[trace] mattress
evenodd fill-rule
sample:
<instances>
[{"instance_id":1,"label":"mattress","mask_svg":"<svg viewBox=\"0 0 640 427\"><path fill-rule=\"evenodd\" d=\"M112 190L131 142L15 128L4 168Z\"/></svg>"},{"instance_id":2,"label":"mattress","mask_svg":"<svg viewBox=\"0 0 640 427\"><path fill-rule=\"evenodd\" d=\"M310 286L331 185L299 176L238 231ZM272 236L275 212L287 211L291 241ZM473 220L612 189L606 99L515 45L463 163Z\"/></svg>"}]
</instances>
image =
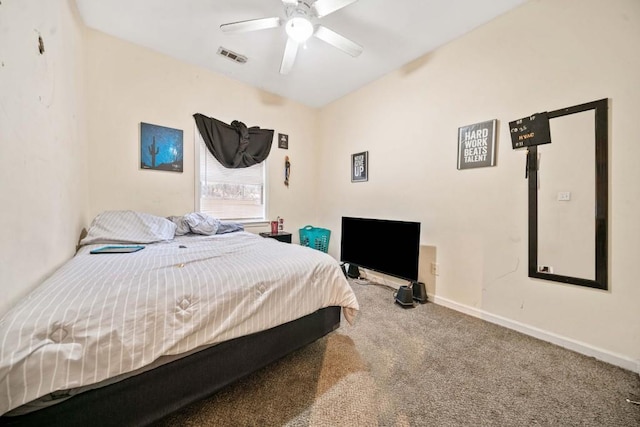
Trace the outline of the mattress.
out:
<instances>
[{"instance_id":1,"label":"mattress","mask_svg":"<svg viewBox=\"0 0 640 427\"><path fill-rule=\"evenodd\" d=\"M90 251L102 245L87 245L0 320L0 415L38 398L97 383L144 368L163 357L188 353L198 348L268 329L330 306L341 306L346 320L351 323L358 309L358 303L336 260L324 253L307 247L282 243L244 231L210 236L190 235L176 237L169 241L147 244L144 249L133 253L91 255Z\"/></svg>"}]
</instances>

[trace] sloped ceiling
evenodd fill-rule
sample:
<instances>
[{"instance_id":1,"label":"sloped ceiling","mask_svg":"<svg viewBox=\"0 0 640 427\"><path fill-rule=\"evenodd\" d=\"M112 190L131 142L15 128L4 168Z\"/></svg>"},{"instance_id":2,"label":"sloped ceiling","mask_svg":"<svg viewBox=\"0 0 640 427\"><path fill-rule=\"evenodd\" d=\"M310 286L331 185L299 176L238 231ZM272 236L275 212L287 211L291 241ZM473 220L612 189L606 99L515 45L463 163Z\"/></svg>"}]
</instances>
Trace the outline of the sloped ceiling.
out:
<instances>
[{"instance_id":1,"label":"sloped ceiling","mask_svg":"<svg viewBox=\"0 0 640 427\"><path fill-rule=\"evenodd\" d=\"M300 50L290 73L286 75L278 73L286 41L285 29L281 27L239 34L225 34L220 29L221 24L265 17L285 17L282 0L76 0L82 18L87 26L189 63L200 66L267 91L312 107L321 107L355 90L459 37L517 6L522 4L527 0L360 0L316 21L363 46L364 52L355 58L312 36ZM247 57L248 61L242 65L217 54L220 46Z\"/></svg>"}]
</instances>

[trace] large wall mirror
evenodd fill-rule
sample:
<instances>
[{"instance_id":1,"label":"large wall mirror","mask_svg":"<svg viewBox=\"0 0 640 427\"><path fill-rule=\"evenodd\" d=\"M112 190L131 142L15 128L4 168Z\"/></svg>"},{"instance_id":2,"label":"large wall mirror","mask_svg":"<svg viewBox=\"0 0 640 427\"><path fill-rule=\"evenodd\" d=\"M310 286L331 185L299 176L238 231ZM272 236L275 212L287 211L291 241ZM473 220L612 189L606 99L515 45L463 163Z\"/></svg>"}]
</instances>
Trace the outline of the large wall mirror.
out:
<instances>
[{"instance_id":1,"label":"large wall mirror","mask_svg":"<svg viewBox=\"0 0 640 427\"><path fill-rule=\"evenodd\" d=\"M608 284L607 230L608 226L608 99L592 102L554 111L548 113L552 143L529 147L528 165L529 209L529 277L573 284L607 290Z\"/></svg>"}]
</instances>

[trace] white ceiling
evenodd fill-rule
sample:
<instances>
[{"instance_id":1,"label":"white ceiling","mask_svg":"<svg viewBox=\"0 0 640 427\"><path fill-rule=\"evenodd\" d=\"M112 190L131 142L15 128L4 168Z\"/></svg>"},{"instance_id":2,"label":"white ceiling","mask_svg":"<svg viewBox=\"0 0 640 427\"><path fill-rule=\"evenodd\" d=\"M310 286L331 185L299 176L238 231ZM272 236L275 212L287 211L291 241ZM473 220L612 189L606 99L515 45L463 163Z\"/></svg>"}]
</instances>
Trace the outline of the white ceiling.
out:
<instances>
[{"instance_id":1,"label":"white ceiling","mask_svg":"<svg viewBox=\"0 0 640 427\"><path fill-rule=\"evenodd\" d=\"M313 107L321 107L414 60L521 4L527 0L360 0L316 21L363 46L363 53L355 58L318 39L312 37L299 52L291 72L285 76L278 73L287 37L283 27L238 34L224 34L220 29L221 24L265 17L284 17L284 8L281 0L76 0L81 16L87 26L189 63L194 64L262 89ZM216 53L220 46L248 57L246 64L238 64Z\"/></svg>"}]
</instances>

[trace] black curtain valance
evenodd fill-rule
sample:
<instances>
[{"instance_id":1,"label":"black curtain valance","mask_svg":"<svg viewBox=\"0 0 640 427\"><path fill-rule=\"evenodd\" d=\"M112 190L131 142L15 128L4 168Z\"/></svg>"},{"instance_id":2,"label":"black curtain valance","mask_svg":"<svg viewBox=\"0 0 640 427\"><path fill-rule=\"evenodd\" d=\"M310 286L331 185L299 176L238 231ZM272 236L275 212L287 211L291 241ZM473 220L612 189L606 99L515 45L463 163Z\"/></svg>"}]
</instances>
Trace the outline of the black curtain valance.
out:
<instances>
[{"instance_id":1,"label":"black curtain valance","mask_svg":"<svg viewBox=\"0 0 640 427\"><path fill-rule=\"evenodd\" d=\"M200 133L208 149L215 158L226 168L244 168L260 163L266 159L270 151L274 131L269 129L262 129L255 127L248 128L243 122L233 121L230 125L215 119L197 113L193 116Z\"/></svg>"}]
</instances>

